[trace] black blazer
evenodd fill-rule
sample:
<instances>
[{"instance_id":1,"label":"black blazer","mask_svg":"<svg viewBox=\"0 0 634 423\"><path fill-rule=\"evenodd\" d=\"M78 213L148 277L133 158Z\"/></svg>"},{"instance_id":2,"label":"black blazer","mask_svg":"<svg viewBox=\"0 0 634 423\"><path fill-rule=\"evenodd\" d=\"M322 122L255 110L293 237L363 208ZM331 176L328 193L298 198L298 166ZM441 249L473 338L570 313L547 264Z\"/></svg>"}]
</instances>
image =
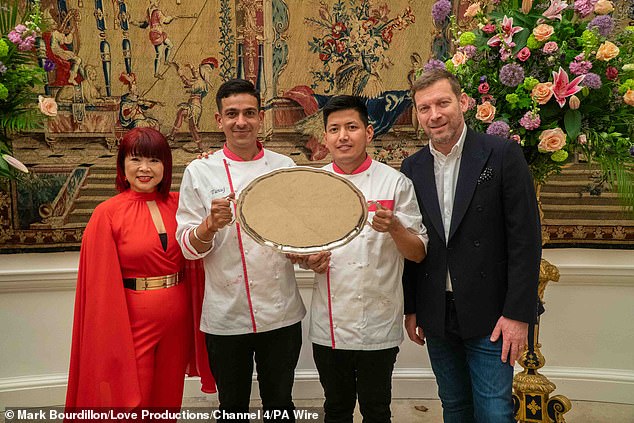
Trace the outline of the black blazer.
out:
<instances>
[{"instance_id":1,"label":"black blazer","mask_svg":"<svg viewBox=\"0 0 634 423\"><path fill-rule=\"evenodd\" d=\"M444 336L445 316L445 288L448 268L451 275L458 321L463 339L490 335L500 316L531 323L536 319L537 291L541 253L541 229L533 181L521 149L517 143L468 130L463 149L455 196L449 238L446 242L434 175L434 160L428 145L403 161L401 171L413 181L423 220L429 235L429 243L425 260L418 264L406 260L403 278L406 314L416 313L418 326L422 327L426 335Z\"/></svg>"}]
</instances>

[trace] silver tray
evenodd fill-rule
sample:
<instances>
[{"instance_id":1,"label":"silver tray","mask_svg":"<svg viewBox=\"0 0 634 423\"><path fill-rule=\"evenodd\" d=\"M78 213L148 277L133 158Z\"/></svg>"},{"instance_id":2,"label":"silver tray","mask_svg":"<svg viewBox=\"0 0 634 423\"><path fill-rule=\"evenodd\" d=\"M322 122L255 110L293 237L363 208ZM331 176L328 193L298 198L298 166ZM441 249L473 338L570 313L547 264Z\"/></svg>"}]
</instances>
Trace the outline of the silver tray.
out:
<instances>
[{"instance_id":1,"label":"silver tray","mask_svg":"<svg viewBox=\"0 0 634 423\"><path fill-rule=\"evenodd\" d=\"M324 170L307 167L293 167L280 169L264 174L250 182L240 193L236 207L236 219L240 224L242 229L259 244L271 247L284 253L307 254L330 250L348 243L362 231L368 216L368 207L364 196L358 188L349 181L333 173Z\"/></svg>"}]
</instances>

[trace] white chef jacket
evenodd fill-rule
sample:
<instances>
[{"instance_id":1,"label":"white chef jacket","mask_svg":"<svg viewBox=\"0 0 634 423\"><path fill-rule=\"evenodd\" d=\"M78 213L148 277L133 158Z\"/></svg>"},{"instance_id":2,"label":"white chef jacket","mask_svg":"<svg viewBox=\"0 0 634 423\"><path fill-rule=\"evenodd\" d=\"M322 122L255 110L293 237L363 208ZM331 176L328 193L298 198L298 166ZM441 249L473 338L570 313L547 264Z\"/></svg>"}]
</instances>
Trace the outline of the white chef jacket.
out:
<instances>
[{"instance_id":1,"label":"white chef jacket","mask_svg":"<svg viewBox=\"0 0 634 423\"><path fill-rule=\"evenodd\" d=\"M251 161L243 161L225 147L205 159L194 160L185 170L181 184L179 206L177 214L177 238L186 259L203 259L205 274L205 288L200 328L203 332L218 335L233 335L268 331L289 326L302 320L306 312L298 288L292 263L282 254L269 247L259 245L241 229L242 246L239 242L237 222L217 231L211 249L203 253L198 253L189 241L189 232L209 215L212 199L227 197L234 190L237 197L242 189L255 178L275 169L295 166L294 162L286 156L264 149L260 146L261 152ZM245 285L245 267L248 281Z\"/></svg>"},{"instance_id":2,"label":"white chef jacket","mask_svg":"<svg viewBox=\"0 0 634 423\"><path fill-rule=\"evenodd\" d=\"M348 244L332 250L329 270L323 274L316 274L311 305L311 318L309 337L313 343L338 349L357 350L374 350L391 348L399 345L403 339L403 300L402 277L404 260L390 234L378 232L366 224L360 234ZM412 182L400 172L369 157L353 174L345 174L334 164L327 165L323 169L336 173L352 182L364 195L368 202L377 201L385 208L392 209L402 225L417 234L426 247L428 239L416 198ZM369 222L373 216L377 206L369 205ZM333 208L337 204L333 198Z\"/></svg>"}]
</instances>

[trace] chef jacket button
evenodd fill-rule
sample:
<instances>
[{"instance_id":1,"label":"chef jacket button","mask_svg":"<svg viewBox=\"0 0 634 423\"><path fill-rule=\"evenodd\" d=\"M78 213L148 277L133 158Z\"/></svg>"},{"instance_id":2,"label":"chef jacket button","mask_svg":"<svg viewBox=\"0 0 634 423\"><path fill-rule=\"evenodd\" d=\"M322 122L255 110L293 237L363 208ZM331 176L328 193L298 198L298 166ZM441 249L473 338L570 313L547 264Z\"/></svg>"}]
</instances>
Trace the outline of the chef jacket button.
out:
<instances>
[{"instance_id":1,"label":"chef jacket button","mask_svg":"<svg viewBox=\"0 0 634 423\"><path fill-rule=\"evenodd\" d=\"M480 245L480 241L476 240L473 242L473 243L475 247L479 247Z\"/></svg>"},{"instance_id":2,"label":"chef jacket button","mask_svg":"<svg viewBox=\"0 0 634 423\"><path fill-rule=\"evenodd\" d=\"M258 313L258 311L254 309L253 313L254 311L254 314L256 314Z\"/></svg>"},{"instance_id":3,"label":"chef jacket button","mask_svg":"<svg viewBox=\"0 0 634 423\"><path fill-rule=\"evenodd\" d=\"M362 296L360 295L357 296L358 299L362 299Z\"/></svg>"},{"instance_id":4,"label":"chef jacket button","mask_svg":"<svg viewBox=\"0 0 634 423\"><path fill-rule=\"evenodd\" d=\"M334 323L333 328L336 329L337 327L336 323L335 325Z\"/></svg>"}]
</instances>

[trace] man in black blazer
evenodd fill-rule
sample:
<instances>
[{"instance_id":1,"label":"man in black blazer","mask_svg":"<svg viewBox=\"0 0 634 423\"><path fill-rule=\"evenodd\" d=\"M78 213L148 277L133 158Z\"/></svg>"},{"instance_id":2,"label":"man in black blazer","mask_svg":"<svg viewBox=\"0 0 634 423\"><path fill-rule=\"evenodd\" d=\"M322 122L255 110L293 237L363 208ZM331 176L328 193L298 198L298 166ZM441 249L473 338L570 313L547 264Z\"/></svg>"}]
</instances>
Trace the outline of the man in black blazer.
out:
<instances>
[{"instance_id":1,"label":"man in black blazer","mask_svg":"<svg viewBox=\"0 0 634 423\"><path fill-rule=\"evenodd\" d=\"M429 239L427 258L420 264L406 262L403 278L405 302L405 327L410 339L421 345L427 343L431 364L437 380L445 422L513 422L512 390L513 366L527 343L528 325L536 319L537 290L541 252L541 234L538 209L532 179L521 149L516 142L474 132L466 126L463 114L467 110L468 98L454 75L443 70L426 71L411 88L418 119L430 140L430 144L403 161L401 171L413 181Z\"/></svg>"}]
</instances>

